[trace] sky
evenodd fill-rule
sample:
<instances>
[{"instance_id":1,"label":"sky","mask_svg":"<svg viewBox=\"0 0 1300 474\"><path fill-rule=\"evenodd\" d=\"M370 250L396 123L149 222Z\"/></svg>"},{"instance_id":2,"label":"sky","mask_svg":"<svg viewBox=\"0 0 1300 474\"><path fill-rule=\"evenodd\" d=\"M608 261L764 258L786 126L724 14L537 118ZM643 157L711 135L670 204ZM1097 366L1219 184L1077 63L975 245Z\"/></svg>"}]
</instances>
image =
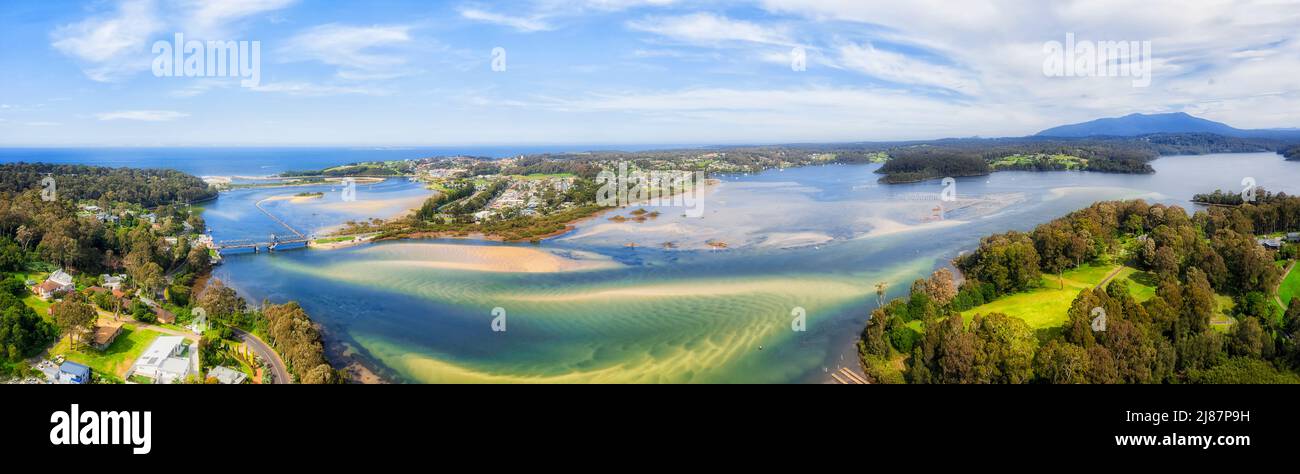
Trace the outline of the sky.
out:
<instances>
[{"instance_id":1,"label":"sky","mask_svg":"<svg viewBox=\"0 0 1300 474\"><path fill-rule=\"evenodd\" d=\"M6 0L0 3L0 146L389 146L694 144L705 145L875 141L980 136L1023 136L1057 125L1131 113L1185 112L1242 128L1300 128L1300 0L1226 1L1222 0L1076 1L1010 0L514 0L510 1L366 0ZM221 77L201 66L196 77L159 74L158 43L174 44L177 33L186 40L257 43L259 77ZM1102 67L1100 77L1048 72L1052 41L1064 45L1072 37L1077 42L1149 43L1151 56L1127 56L1150 70L1148 86Z\"/></svg>"}]
</instances>

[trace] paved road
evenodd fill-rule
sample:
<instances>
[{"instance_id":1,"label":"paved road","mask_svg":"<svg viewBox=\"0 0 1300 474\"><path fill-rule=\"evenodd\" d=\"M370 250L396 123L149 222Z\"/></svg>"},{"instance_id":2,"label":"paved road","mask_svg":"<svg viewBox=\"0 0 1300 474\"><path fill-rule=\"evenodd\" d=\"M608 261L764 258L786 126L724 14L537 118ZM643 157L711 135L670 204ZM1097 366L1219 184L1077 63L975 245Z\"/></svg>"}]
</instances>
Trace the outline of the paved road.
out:
<instances>
[{"instance_id":1,"label":"paved road","mask_svg":"<svg viewBox=\"0 0 1300 474\"><path fill-rule=\"evenodd\" d=\"M287 370L287 366L277 353L266 343L256 336L252 334L238 329L234 329L235 336L242 342L246 344L264 360L268 362L273 373L275 384L290 384L292 379Z\"/></svg>"}]
</instances>

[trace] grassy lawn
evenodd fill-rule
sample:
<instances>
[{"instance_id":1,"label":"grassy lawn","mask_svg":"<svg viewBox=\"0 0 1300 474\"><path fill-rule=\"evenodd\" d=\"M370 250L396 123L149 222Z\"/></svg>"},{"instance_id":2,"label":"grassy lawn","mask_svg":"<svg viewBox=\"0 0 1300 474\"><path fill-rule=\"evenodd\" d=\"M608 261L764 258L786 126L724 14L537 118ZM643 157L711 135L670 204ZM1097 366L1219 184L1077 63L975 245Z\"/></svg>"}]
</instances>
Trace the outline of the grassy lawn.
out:
<instances>
[{"instance_id":1,"label":"grassy lawn","mask_svg":"<svg viewBox=\"0 0 1300 474\"><path fill-rule=\"evenodd\" d=\"M1113 265L1094 265L1090 264L1064 273L1059 281L1057 275L1043 275L1042 288L1009 296L962 313L963 317L969 320L976 314L1002 313L1025 320L1032 329L1039 329L1060 326L1067 320L1067 313L1073 301L1082 290L1095 287L1111 272L1120 267ZM1125 278L1136 271L1126 267L1116 278Z\"/></svg>"},{"instance_id":2,"label":"grassy lawn","mask_svg":"<svg viewBox=\"0 0 1300 474\"><path fill-rule=\"evenodd\" d=\"M994 168L1001 168L1019 166L1034 165L1040 163L1048 164L1070 170L1078 169L1082 169L1087 166L1087 160L1074 156L1059 154L1050 155L1042 154L1025 155L1021 154L1016 154L997 159L992 164Z\"/></svg>"},{"instance_id":3,"label":"grassy lawn","mask_svg":"<svg viewBox=\"0 0 1300 474\"><path fill-rule=\"evenodd\" d=\"M23 298L23 303L34 310L37 314L46 320L51 322L52 318L49 314L48 309L54 303L42 300L34 295L29 295Z\"/></svg>"},{"instance_id":4,"label":"grassy lawn","mask_svg":"<svg viewBox=\"0 0 1300 474\"><path fill-rule=\"evenodd\" d=\"M1278 295L1281 299L1284 305L1289 305L1293 297L1300 293L1300 269L1294 269L1282 283L1278 291Z\"/></svg>"},{"instance_id":5,"label":"grassy lawn","mask_svg":"<svg viewBox=\"0 0 1300 474\"><path fill-rule=\"evenodd\" d=\"M97 373L114 377L121 380L127 371L139 356L160 333L145 329L137 329L131 325L125 325L116 340L105 351L101 352L80 344L77 351L70 351L68 338L61 339L50 351L51 357L58 355L64 355L67 359L90 367Z\"/></svg>"},{"instance_id":6,"label":"grassy lawn","mask_svg":"<svg viewBox=\"0 0 1300 474\"><path fill-rule=\"evenodd\" d=\"M315 241L320 244L326 244L350 241L354 240L354 236L342 236L338 237L334 237L318 239Z\"/></svg>"},{"instance_id":7,"label":"grassy lawn","mask_svg":"<svg viewBox=\"0 0 1300 474\"><path fill-rule=\"evenodd\" d=\"M1141 272L1131 268L1126 268L1117 279L1122 276L1127 279L1130 294L1140 303L1149 300L1155 296L1158 283L1154 274L1147 272Z\"/></svg>"}]
</instances>

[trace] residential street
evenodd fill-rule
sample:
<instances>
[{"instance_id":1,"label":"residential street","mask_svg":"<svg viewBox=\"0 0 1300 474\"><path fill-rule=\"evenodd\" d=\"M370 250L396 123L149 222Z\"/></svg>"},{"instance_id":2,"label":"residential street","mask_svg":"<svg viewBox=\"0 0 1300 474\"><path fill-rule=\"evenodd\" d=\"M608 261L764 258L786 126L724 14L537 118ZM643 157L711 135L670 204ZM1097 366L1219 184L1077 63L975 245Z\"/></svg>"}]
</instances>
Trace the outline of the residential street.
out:
<instances>
[{"instance_id":1,"label":"residential street","mask_svg":"<svg viewBox=\"0 0 1300 474\"><path fill-rule=\"evenodd\" d=\"M274 383L279 384L290 384L292 379L289 374L285 363L280 357L269 345L253 334L238 329L234 329L234 333L239 340L246 344L264 360L268 361L274 376Z\"/></svg>"}]
</instances>

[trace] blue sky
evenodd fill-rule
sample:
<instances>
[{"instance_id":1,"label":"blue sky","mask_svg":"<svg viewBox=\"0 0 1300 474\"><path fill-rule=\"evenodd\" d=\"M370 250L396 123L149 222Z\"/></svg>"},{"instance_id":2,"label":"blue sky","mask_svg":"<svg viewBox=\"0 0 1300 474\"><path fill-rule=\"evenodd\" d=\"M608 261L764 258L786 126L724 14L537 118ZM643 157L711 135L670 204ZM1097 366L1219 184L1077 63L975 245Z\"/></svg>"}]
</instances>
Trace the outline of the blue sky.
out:
<instances>
[{"instance_id":1,"label":"blue sky","mask_svg":"<svg viewBox=\"0 0 1300 474\"><path fill-rule=\"evenodd\" d=\"M511 1L137 0L44 1L9 0L0 5L0 146L364 145L693 144L821 142L1022 135L1062 123L1137 112L1182 111L1247 128L1300 127L1300 3L1293 1L1150 1L1135 9L1131 2L1007 0L877 2L864 0L522 0ZM176 32L197 40L256 41L261 44L260 83L246 88L238 78L158 77L152 72L154 42L171 40ZM1151 86L1134 88L1130 77L1053 77L1043 73L1045 42L1065 40L1067 32L1089 41L1150 41ZM796 47L807 53L806 71L790 67ZM495 47L505 50L505 71L493 71L493 53Z\"/></svg>"}]
</instances>

